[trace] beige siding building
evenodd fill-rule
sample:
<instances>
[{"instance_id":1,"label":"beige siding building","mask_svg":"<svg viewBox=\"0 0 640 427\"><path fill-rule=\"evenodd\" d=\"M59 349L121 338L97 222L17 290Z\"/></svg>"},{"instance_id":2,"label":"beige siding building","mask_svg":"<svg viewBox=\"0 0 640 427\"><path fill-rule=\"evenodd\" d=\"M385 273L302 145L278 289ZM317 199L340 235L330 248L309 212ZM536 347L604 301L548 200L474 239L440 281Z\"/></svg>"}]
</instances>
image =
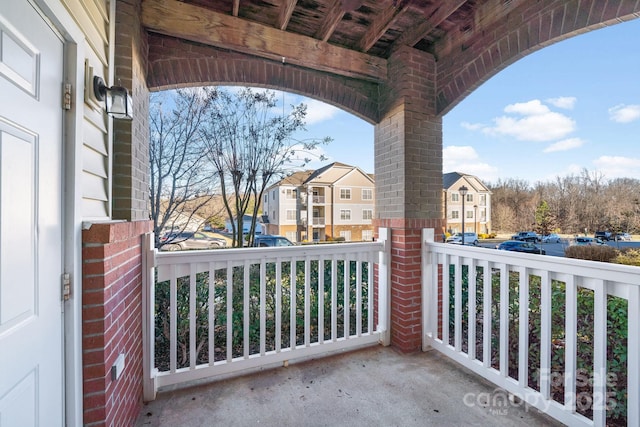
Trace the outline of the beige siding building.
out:
<instances>
[{"instance_id":1,"label":"beige siding building","mask_svg":"<svg viewBox=\"0 0 640 427\"><path fill-rule=\"evenodd\" d=\"M357 167L336 162L314 171L297 172L285 178L268 188L263 198L263 216L268 234L280 234L295 242L311 241L325 241L341 238L347 241L373 240L374 194L374 178Z\"/></svg>"},{"instance_id":2,"label":"beige siding building","mask_svg":"<svg viewBox=\"0 0 640 427\"><path fill-rule=\"evenodd\" d=\"M462 232L463 217L464 219L464 232L487 233L491 233L491 192L476 176L455 172L443 174L443 200L444 216L446 219L446 231L452 234L458 232ZM467 187L467 193L464 199L464 211L463 208L463 197L460 192L460 187Z\"/></svg>"}]
</instances>

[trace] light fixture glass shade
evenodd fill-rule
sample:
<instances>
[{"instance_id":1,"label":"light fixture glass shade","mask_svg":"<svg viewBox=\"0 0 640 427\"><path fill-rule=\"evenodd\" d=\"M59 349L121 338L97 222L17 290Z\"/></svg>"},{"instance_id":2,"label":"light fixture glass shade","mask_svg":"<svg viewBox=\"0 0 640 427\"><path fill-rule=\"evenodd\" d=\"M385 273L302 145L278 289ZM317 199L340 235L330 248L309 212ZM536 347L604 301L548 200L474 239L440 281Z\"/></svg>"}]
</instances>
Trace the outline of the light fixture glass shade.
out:
<instances>
[{"instance_id":1,"label":"light fixture glass shade","mask_svg":"<svg viewBox=\"0 0 640 427\"><path fill-rule=\"evenodd\" d=\"M94 80L93 84L95 97L100 101L105 101L106 113L117 119L133 120L132 114L133 110L132 105L132 98L125 87L117 86L107 87L102 78L98 76L94 76Z\"/></svg>"},{"instance_id":2,"label":"light fixture glass shade","mask_svg":"<svg viewBox=\"0 0 640 427\"><path fill-rule=\"evenodd\" d=\"M128 93L127 89L123 87L114 86L107 90L106 99L106 112L116 119L123 119L132 120L132 98Z\"/></svg>"},{"instance_id":3,"label":"light fixture glass shade","mask_svg":"<svg viewBox=\"0 0 640 427\"><path fill-rule=\"evenodd\" d=\"M468 194L468 188L464 185L460 187L458 191L459 191L462 196L466 196L467 192Z\"/></svg>"}]
</instances>

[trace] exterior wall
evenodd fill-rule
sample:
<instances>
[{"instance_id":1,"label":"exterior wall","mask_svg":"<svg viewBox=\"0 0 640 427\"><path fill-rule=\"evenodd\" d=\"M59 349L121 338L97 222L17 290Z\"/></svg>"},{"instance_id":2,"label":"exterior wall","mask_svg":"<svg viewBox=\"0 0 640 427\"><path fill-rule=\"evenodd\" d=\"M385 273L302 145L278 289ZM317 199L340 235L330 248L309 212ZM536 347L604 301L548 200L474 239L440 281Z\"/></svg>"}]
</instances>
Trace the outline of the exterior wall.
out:
<instances>
[{"instance_id":1,"label":"exterior wall","mask_svg":"<svg viewBox=\"0 0 640 427\"><path fill-rule=\"evenodd\" d=\"M82 294L83 320L83 408L85 426L102 426L133 425L141 409L142 393L142 236L153 228L150 221L122 222L93 224L83 231L82 240L83 273ZM119 379L113 380L111 370L120 353L125 357L125 366Z\"/></svg>"}]
</instances>

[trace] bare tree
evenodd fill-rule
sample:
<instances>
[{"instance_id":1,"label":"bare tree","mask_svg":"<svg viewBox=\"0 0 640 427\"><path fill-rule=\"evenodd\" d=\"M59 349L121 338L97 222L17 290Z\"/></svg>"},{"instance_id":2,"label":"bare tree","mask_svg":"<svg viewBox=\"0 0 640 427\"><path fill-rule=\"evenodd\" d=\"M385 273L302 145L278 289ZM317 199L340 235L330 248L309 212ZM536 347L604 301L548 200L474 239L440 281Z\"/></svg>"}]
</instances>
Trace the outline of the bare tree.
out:
<instances>
[{"instance_id":1,"label":"bare tree","mask_svg":"<svg viewBox=\"0 0 640 427\"><path fill-rule=\"evenodd\" d=\"M294 133L305 129L306 104L294 105L288 114L278 112L275 92L267 90L262 92L244 88L236 92L218 91L207 125L202 134L208 146L208 156L219 179L226 210L229 218L237 218L231 221L234 247L244 245L243 218L245 214L251 213L251 224L247 242L251 246L255 230L259 205L265 189L278 177L284 176L287 172L297 167L302 167L311 159L304 154L310 154L320 144L330 142L330 138L301 141L291 138ZM253 202L256 208L249 212Z\"/></svg>"},{"instance_id":2,"label":"bare tree","mask_svg":"<svg viewBox=\"0 0 640 427\"><path fill-rule=\"evenodd\" d=\"M188 89L152 94L150 105L150 145L149 149L150 163L150 213L154 224L155 242L156 248L161 246L161 235L164 230L182 232L188 227L198 226L214 213L205 211L213 197L217 186L216 175L212 173L206 154L206 146L199 131L205 119L209 118L209 112L217 95L217 90L204 88L202 89Z\"/></svg>"}]
</instances>

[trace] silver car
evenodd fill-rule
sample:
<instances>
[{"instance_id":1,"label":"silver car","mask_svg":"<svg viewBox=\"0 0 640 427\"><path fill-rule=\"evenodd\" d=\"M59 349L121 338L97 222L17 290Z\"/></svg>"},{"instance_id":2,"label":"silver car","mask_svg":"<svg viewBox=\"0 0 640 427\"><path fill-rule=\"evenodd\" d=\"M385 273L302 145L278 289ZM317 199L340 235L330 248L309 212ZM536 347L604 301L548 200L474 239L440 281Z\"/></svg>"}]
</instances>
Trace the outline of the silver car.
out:
<instances>
[{"instance_id":1,"label":"silver car","mask_svg":"<svg viewBox=\"0 0 640 427\"><path fill-rule=\"evenodd\" d=\"M174 251L192 249L212 249L226 246L227 243L224 239L212 237L200 232L181 232L179 233L170 233L162 237L160 250L165 251Z\"/></svg>"},{"instance_id":2,"label":"silver car","mask_svg":"<svg viewBox=\"0 0 640 427\"><path fill-rule=\"evenodd\" d=\"M464 232L464 244L467 245L474 245L474 246L478 245L478 237L476 233L472 232ZM446 239L446 243L462 244L462 233L455 233L455 234Z\"/></svg>"}]
</instances>

